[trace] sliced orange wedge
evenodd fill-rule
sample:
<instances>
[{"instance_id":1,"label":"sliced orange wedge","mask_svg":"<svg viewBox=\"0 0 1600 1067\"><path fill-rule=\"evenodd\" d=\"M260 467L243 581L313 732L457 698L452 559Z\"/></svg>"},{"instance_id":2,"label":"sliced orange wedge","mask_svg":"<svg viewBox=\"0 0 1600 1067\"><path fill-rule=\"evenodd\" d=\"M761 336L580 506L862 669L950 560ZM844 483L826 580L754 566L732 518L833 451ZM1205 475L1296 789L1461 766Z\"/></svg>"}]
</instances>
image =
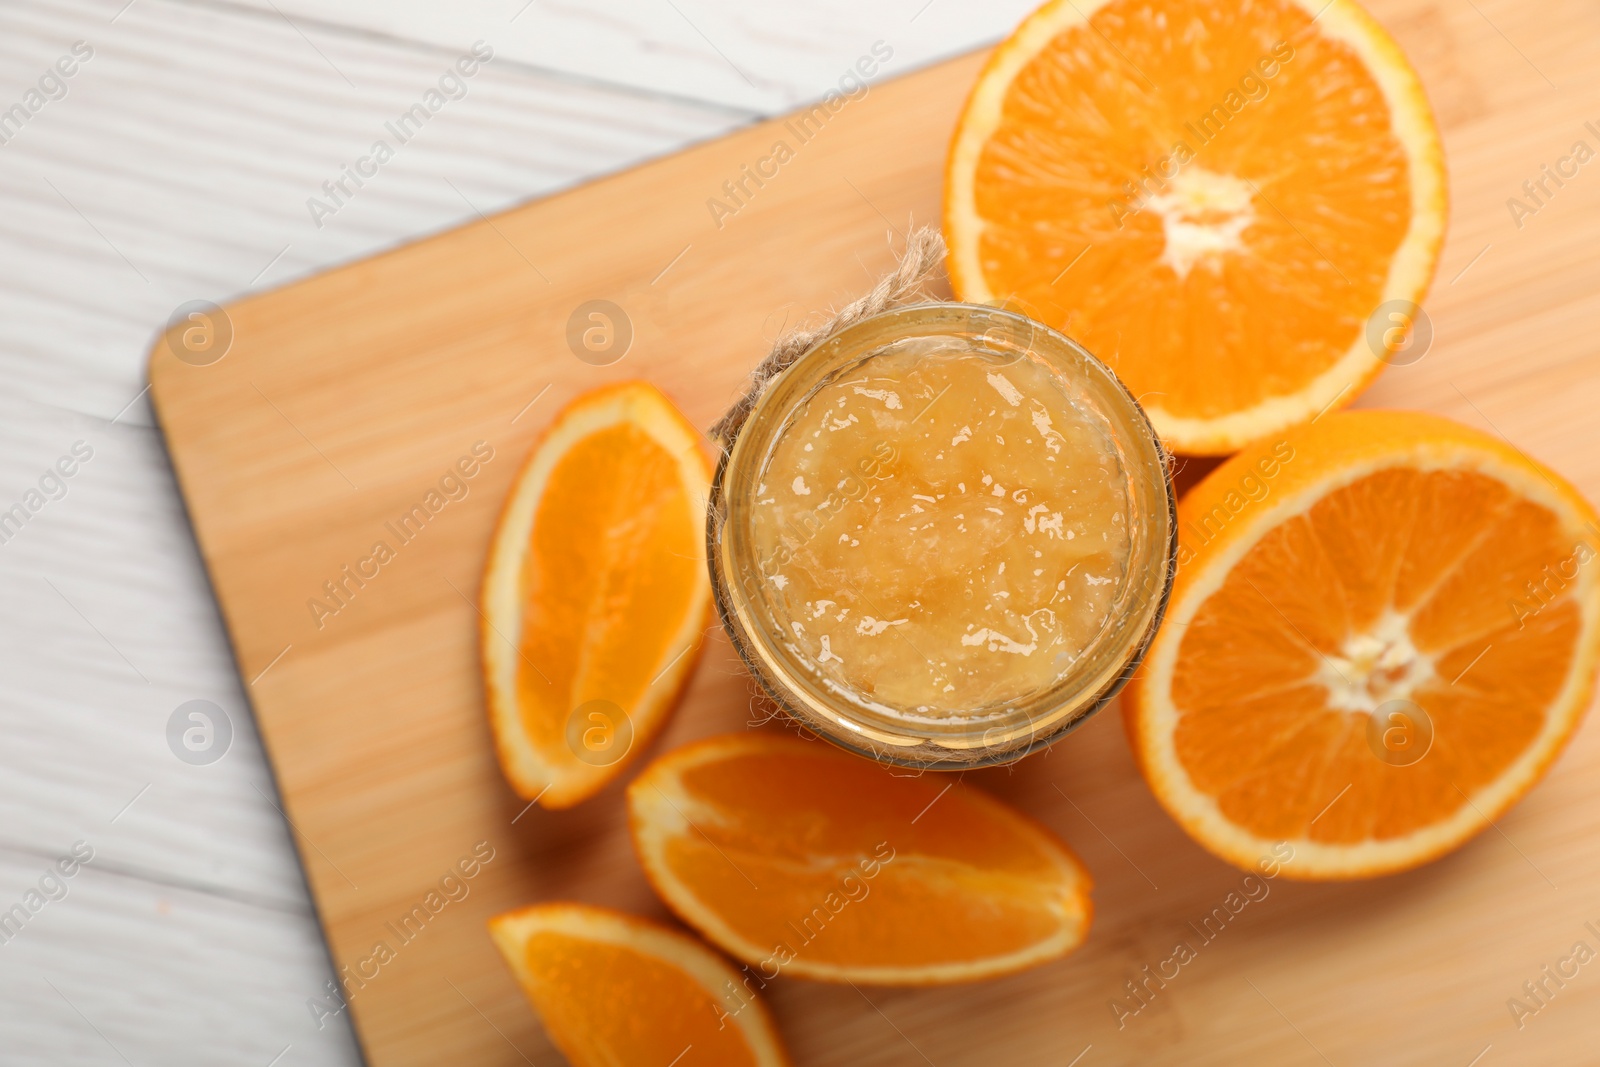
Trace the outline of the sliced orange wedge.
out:
<instances>
[{"instance_id":1,"label":"sliced orange wedge","mask_svg":"<svg viewBox=\"0 0 1600 1067\"><path fill-rule=\"evenodd\" d=\"M1163 440L1180 453L1224 454L1354 398L1413 336L1417 307L1434 269L1448 214L1440 139L1417 76L1389 35L1351 0L1054 0L1037 10L992 54L959 120L948 162L944 221L953 289L964 301L1011 301L1076 338L1112 367L1140 400Z\"/></svg>"},{"instance_id":2,"label":"sliced orange wedge","mask_svg":"<svg viewBox=\"0 0 1600 1067\"><path fill-rule=\"evenodd\" d=\"M659 925L615 911L576 903L547 903L496 916L489 922L490 934L539 1015L554 1044L575 1067L619 1067L637 1064L721 1067L784 1067L789 1061L765 1009L747 978L697 941Z\"/></svg>"},{"instance_id":3,"label":"sliced orange wedge","mask_svg":"<svg viewBox=\"0 0 1600 1067\"><path fill-rule=\"evenodd\" d=\"M1367 411L1328 416L1275 442L1254 445L1219 466L1180 503L1180 563L1165 622L1124 699L1130 738L1143 771L1160 802L1205 847L1243 868L1275 857L1287 876L1308 879L1356 878L1405 870L1450 851L1497 819L1541 777L1569 738L1591 699L1600 641L1600 516L1568 483L1504 443L1434 415Z\"/></svg>"},{"instance_id":4,"label":"sliced orange wedge","mask_svg":"<svg viewBox=\"0 0 1600 1067\"><path fill-rule=\"evenodd\" d=\"M765 981L782 974L840 982L917 985L970 981L1016 971L1062 956L1082 943L1091 919L1090 876L1066 846L1034 821L982 792L944 776L908 777L819 743L759 732L703 740L655 760L627 789L634 844L651 884L677 914Z\"/></svg>"},{"instance_id":5,"label":"sliced orange wedge","mask_svg":"<svg viewBox=\"0 0 1600 1067\"><path fill-rule=\"evenodd\" d=\"M710 588L704 556L705 505L711 473L697 432L656 388L640 381L584 393L558 414L516 478L494 533L482 586L481 652L489 717L504 773L520 795L550 808L567 808L601 789L657 733L692 671L710 612Z\"/></svg>"}]
</instances>

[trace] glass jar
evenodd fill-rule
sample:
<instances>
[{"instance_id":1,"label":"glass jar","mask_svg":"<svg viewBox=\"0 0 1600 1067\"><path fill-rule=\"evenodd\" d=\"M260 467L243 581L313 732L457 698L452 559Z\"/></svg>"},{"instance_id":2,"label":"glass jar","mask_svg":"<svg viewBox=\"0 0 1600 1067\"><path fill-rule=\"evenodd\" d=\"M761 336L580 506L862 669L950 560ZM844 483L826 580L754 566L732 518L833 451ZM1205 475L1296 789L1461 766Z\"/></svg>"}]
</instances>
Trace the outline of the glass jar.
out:
<instances>
[{"instance_id":1,"label":"glass jar","mask_svg":"<svg viewBox=\"0 0 1600 1067\"><path fill-rule=\"evenodd\" d=\"M1112 372L1073 340L1020 314L985 306L931 302L887 311L832 333L768 382L733 435L715 474L708 514L708 558L718 611L735 647L772 699L802 726L848 749L894 765L955 769L1010 762L1059 739L1110 700L1138 666L1164 611L1176 565L1175 500L1166 455L1139 405Z\"/></svg>"}]
</instances>

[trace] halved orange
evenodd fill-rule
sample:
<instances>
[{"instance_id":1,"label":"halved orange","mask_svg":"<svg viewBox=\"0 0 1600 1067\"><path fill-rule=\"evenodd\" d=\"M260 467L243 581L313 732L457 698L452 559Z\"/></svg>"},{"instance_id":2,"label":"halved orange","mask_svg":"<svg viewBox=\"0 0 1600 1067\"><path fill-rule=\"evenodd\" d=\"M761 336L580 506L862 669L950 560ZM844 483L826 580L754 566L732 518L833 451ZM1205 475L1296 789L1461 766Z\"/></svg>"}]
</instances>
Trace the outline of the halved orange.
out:
<instances>
[{"instance_id":1,"label":"halved orange","mask_svg":"<svg viewBox=\"0 0 1600 1067\"><path fill-rule=\"evenodd\" d=\"M1394 348L1411 343L1411 320L1432 276L1446 221L1445 174L1439 136L1417 76L1389 35L1351 0L1054 0L1034 12L991 56L961 115L948 160L944 220L952 285L960 300L1015 302L1037 318L1072 335L1112 367L1139 399L1168 446L1187 454L1224 454L1354 398L1377 375Z\"/></svg>"},{"instance_id":2,"label":"halved orange","mask_svg":"<svg viewBox=\"0 0 1600 1067\"><path fill-rule=\"evenodd\" d=\"M748 978L694 939L651 922L608 909L573 903L546 903L500 915L489 921L491 935L540 1017L554 1044L575 1067L618 1067L637 1064L724 1067L782 1067L789 1062L772 1022Z\"/></svg>"},{"instance_id":3,"label":"halved orange","mask_svg":"<svg viewBox=\"0 0 1600 1067\"><path fill-rule=\"evenodd\" d=\"M1496 820L1542 776L1573 732L1591 700L1600 641L1600 516L1568 483L1505 443L1440 417L1414 413L1362 411L1330 415L1281 439L1252 446L1219 466L1180 503L1180 563L1165 622L1124 699L1130 738L1143 772L1161 803L1203 846L1243 868L1275 858L1288 877L1329 880L1379 875L1414 867L1451 850Z\"/></svg>"},{"instance_id":4,"label":"halved orange","mask_svg":"<svg viewBox=\"0 0 1600 1067\"><path fill-rule=\"evenodd\" d=\"M710 470L697 433L662 393L644 382L629 382L584 393L558 414L518 474L494 533L482 586L481 652L489 717L504 773L520 795L550 808L567 808L601 789L658 731L690 675L709 619L710 589L704 555L704 525Z\"/></svg>"},{"instance_id":5,"label":"halved orange","mask_svg":"<svg viewBox=\"0 0 1600 1067\"><path fill-rule=\"evenodd\" d=\"M1082 943L1091 920L1090 877L1073 853L1046 829L996 799L945 776L906 777L818 742L755 732L717 737L672 752L654 761L627 789L630 823L638 856L654 888L679 916L766 981L781 973L841 983L923 985L970 981L1016 971L1062 956Z\"/></svg>"}]
</instances>

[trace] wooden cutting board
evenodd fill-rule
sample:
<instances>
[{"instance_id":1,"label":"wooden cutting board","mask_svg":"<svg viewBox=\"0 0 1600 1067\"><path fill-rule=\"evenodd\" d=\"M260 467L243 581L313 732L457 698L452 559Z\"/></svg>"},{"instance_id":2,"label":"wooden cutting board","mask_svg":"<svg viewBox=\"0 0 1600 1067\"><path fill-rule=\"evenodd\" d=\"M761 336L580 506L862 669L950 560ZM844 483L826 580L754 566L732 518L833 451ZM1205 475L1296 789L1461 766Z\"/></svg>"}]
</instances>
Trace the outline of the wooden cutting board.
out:
<instances>
[{"instance_id":1,"label":"wooden cutting board","mask_svg":"<svg viewBox=\"0 0 1600 1067\"><path fill-rule=\"evenodd\" d=\"M779 331L857 294L884 268L911 223L937 222L944 146L981 57L973 54L876 87L808 131L781 120L229 306L232 347L210 366L179 361L165 340L151 355L152 392L337 967L368 973L350 1008L372 1064L549 1064L559 1059L484 934L487 916L532 901L569 897L662 917L627 845L619 786L568 813L526 809L503 783L489 744L475 663L475 589L491 527L514 470L548 418L578 391L631 376L657 382L698 426L710 425ZM858 990L780 979L769 998L798 1064L873 1064L1592 1063L1600 1008L1600 962L1580 971L1518 1030L1506 1002L1600 928L1600 731L1591 723L1529 799L1455 855L1409 875L1347 886L1273 883L1120 1029L1111 1006L1148 964L1153 967L1239 884L1240 874L1203 853L1159 810L1133 770L1115 710L1021 766L967 776L1040 817L1079 849L1098 879L1096 929L1075 957L1002 981L940 990ZM1591 163L1518 227L1505 202L1580 139L1600 147L1586 120L1599 119L1600 8L1572 2L1530 8L1482 3L1379 3L1375 9L1418 63L1441 118L1451 165L1454 216L1430 309L1436 341L1422 362L1389 371L1362 403L1432 409L1507 436L1600 499L1600 361L1593 338L1600 222L1600 163ZM752 684L718 633L658 751L710 733L748 728ZM579 360L566 342L570 317L592 299L623 307L634 334L624 359L604 368ZM783 140L794 154L731 215L707 206ZM400 922L477 849L475 876L412 934ZM477 448L471 479L445 480ZM393 553L372 572L375 542Z\"/></svg>"}]
</instances>

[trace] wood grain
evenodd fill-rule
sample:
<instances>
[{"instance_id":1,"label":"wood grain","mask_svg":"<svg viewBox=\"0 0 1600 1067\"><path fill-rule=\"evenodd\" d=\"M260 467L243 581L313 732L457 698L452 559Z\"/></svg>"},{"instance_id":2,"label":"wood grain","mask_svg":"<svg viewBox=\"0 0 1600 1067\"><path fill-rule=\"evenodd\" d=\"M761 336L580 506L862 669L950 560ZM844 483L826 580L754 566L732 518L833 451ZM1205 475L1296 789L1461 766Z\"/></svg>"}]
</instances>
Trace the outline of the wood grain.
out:
<instances>
[{"instance_id":1,"label":"wood grain","mask_svg":"<svg viewBox=\"0 0 1600 1067\"><path fill-rule=\"evenodd\" d=\"M719 229L705 201L787 132L780 120L229 307L237 339L224 360L189 367L158 345L150 364L155 402L338 966L359 964L384 939L396 952L352 1001L358 1032L373 1064L546 1062L556 1057L482 932L487 915L531 900L572 897L660 915L626 843L617 787L570 813L525 812L499 778L484 726L474 658L476 580L497 506L519 460L555 408L582 389L631 375L658 382L699 426L713 421L774 333L852 295L889 262L895 231L936 218L944 143L979 58L969 56L876 88L840 112ZM1108 1005L1238 884L1238 873L1207 857L1159 812L1132 767L1114 714L1105 714L1065 743L1014 768L969 777L1035 813L1079 848L1098 880L1096 932L1077 956L1022 976L962 989L867 992L781 980L771 999L799 1063L1069 1063L1090 1063L1467 1062L1484 1050L1534 1063L1584 1062L1600 980L1574 980L1519 1032L1505 1004L1599 920L1600 858L1592 842L1600 744L1589 727L1529 800L1463 850L1423 871L1364 885L1306 886L1277 883L1120 1029ZM1600 467L1589 423L1600 389L1588 327L1599 179L1579 178L1517 230L1503 200L1583 133L1600 13L1570 5L1529 17L1499 7L1497 25L1430 5L1384 4L1377 14L1431 43L1415 50L1430 88L1437 82L1455 185L1451 236L1430 308L1437 340L1424 361L1389 372L1363 402L1424 407L1495 429L1600 497ZM319 629L307 604L478 440L496 449L465 499L451 503ZM660 748L748 723L751 685L717 636ZM594 297L620 303L637 329L628 357L604 370L576 360L563 339L572 309ZM480 840L496 850L470 891L403 946L389 928Z\"/></svg>"}]
</instances>

